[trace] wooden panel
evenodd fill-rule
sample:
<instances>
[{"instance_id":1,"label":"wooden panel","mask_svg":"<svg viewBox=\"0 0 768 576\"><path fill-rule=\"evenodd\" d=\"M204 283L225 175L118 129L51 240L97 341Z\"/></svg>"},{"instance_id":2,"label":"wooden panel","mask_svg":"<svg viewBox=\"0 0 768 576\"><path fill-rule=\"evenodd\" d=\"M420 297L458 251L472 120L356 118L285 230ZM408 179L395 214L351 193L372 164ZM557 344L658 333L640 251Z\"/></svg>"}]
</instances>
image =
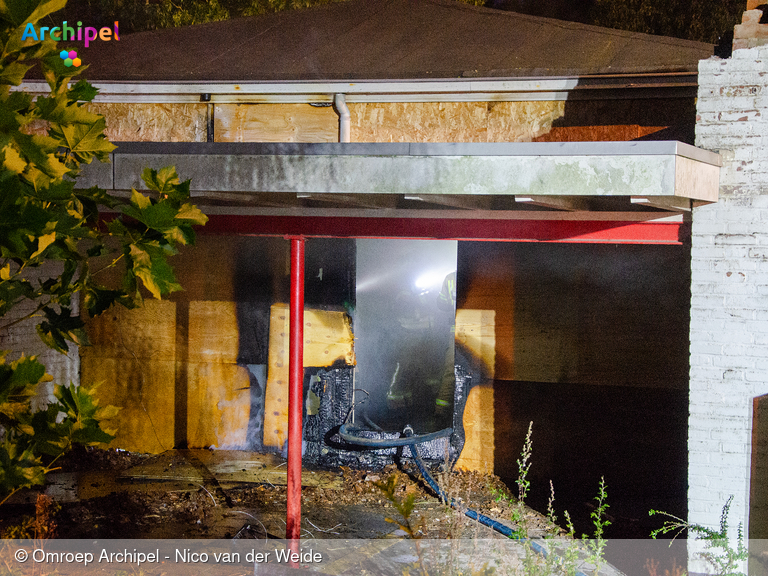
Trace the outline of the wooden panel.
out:
<instances>
[{"instance_id":1,"label":"wooden panel","mask_svg":"<svg viewBox=\"0 0 768 576\"><path fill-rule=\"evenodd\" d=\"M642 126L636 125L571 126L553 127L549 132L535 138L534 141L541 142L577 142L600 141L629 141L663 130L667 126Z\"/></svg>"},{"instance_id":2,"label":"wooden panel","mask_svg":"<svg viewBox=\"0 0 768 576\"><path fill-rule=\"evenodd\" d=\"M119 477L125 487L131 487L125 481L138 480L145 481L185 481L197 483L205 483L215 479L218 484L224 486L235 486L239 483L270 483L276 485L287 485L285 459L275 454L267 454L255 452L219 450L192 450L171 450L122 472ZM337 472L303 470L301 480L302 486L316 486L331 489L344 489L344 482ZM112 491L120 491L119 484L112 483ZM189 487L182 484L182 489ZM81 480L79 488L83 488ZM194 491L200 488L196 485Z\"/></svg>"},{"instance_id":3,"label":"wooden panel","mask_svg":"<svg viewBox=\"0 0 768 576\"><path fill-rule=\"evenodd\" d=\"M219 363L189 363L188 372L187 439L191 447L214 447L226 449L244 449L246 445L250 405L250 378L247 368L235 364Z\"/></svg>"},{"instance_id":4,"label":"wooden panel","mask_svg":"<svg viewBox=\"0 0 768 576\"><path fill-rule=\"evenodd\" d=\"M492 345L495 349L493 377L497 379L506 379L510 380L515 378L515 326L514 322L515 298L515 285L516 277L514 273L512 257L513 252L504 245L487 245L478 243L473 246L465 245L460 250L469 251L470 257L464 256L467 268L463 277L464 281L458 303L458 310L493 311L494 341Z\"/></svg>"},{"instance_id":5,"label":"wooden panel","mask_svg":"<svg viewBox=\"0 0 768 576\"><path fill-rule=\"evenodd\" d=\"M495 336L495 310L487 310L457 309L456 314L456 343L460 345L477 361L483 377L492 379L495 374L496 341Z\"/></svg>"},{"instance_id":6,"label":"wooden panel","mask_svg":"<svg viewBox=\"0 0 768 576\"><path fill-rule=\"evenodd\" d=\"M188 355L187 374L187 438L189 446L196 447L214 446L218 448L243 449L247 447L247 433L250 414L250 378L247 368L237 365L239 350L239 334L236 303L220 301L196 301L189 303Z\"/></svg>"},{"instance_id":7,"label":"wooden panel","mask_svg":"<svg viewBox=\"0 0 768 576\"><path fill-rule=\"evenodd\" d=\"M565 101L538 101L536 102L497 102L488 104L488 142L525 142L532 141L543 134L550 132L553 122L565 115Z\"/></svg>"},{"instance_id":8,"label":"wooden panel","mask_svg":"<svg viewBox=\"0 0 768 576\"><path fill-rule=\"evenodd\" d=\"M179 282L183 287L183 291L172 294L171 299L182 299L190 301L214 300L223 301L236 301L234 282L236 281L238 257L248 240L241 237L205 235L205 227L199 229L195 245L181 247L180 253L171 260L172 265ZM205 268L215 267L216 273L204 273Z\"/></svg>"},{"instance_id":9,"label":"wooden panel","mask_svg":"<svg viewBox=\"0 0 768 576\"><path fill-rule=\"evenodd\" d=\"M189 362L203 363L207 362L236 364L239 350L239 332L237 320L236 302L210 301L196 301L189 303Z\"/></svg>"},{"instance_id":10,"label":"wooden panel","mask_svg":"<svg viewBox=\"0 0 768 576\"><path fill-rule=\"evenodd\" d=\"M496 361L496 335L495 322L496 314L494 310L478 310L461 308L456 310L456 343L463 348L463 352L471 356L474 370L479 372L481 383L470 390L464 410L463 421L465 436L465 444L456 465L462 468L488 473L493 472L494 462L494 444L495 438L494 419L493 384Z\"/></svg>"},{"instance_id":11,"label":"wooden panel","mask_svg":"<svg viewBox=\"0 0 768 576\"><path fill-rule=\"evenodd\" d=\"M456 463L456 467L486 473L493 473L494 465L495 440L494 419L494 397L493 384L489 382L472 387L468 396L463 417L463 422L465 434L465 443L461 454Z\"/></svg>"},{"instance_id":12,"label":"wooden panel","mask_svg":"<svg viewBox=\"0 0 768 576\"><path fill-rule=\"evenodd\" d=\"M130 310L116 306L108 310L96 318L89 320L86 327L92 346L80 348L81 358L91 357L160 360L175 360L175 324L176 304L165 300L146 299L142 307Z\"/></svg>"},{"instance_id":13,"label":"wooden panel","mask_svg":"<svg viewBox=\"0 0 768 576\"><path fill-rule=\"evenodd\" d=\"M380 103L350 104L351 124L351 138L353 142L487 142L487 104L480 102L452 102L450 103Z\"/></svg>"},{"instance_id":14,"label":"wooden panel","mask_svg":"<svg viewBox=\"0 0 768 576\"><path fill-rule=\"evenodd\" d=\"M263 445L282 448L287 438L288 400L289 370L289 317L286 305L274 305L271 307L267 383L265 394L265 402L263 432Z\"/></svg>"},{"instance_id":15,"label":"wooden panel","mask_svg":"<svg viewBox=\"0 0 768 576\"><path fill-rule=\"evenodd\" d=\"M352 141L361 142L517 142L530 141L540 135L549 131L554 121L563 115L564 102L495 102L399 103L355 103L349 105L352 125Z\"/></svg>"},{"instance_id":16,"label":"wooden panel","mask_svg":"<svg viewBox=\"0 0 768 576\"><path fill-rule=\"evenodd\" d=\"M304 339L303 362L305 367L327 367L339 362L345 365L351 366L355 365L353 346L354 339L349 318L345 312L304 309ZM289 330L290 313L288 304L277 303L271 307L270 326L270 355L273 347L271 342L275 341L280 346L284 346L287 354Z\"/></svg>"},{"instance_id":17,"label":"wooden panel","mask_svg":"<svg viewBox=\"0 0 768 576\"><path fill-rule=\"evenodd\" d=\"M353 347L354 341L349 316L343 312L306 309L304 316L304 329L305 333L304 350L304 366L311 367L324 367L339 363L349 366L355 365L355 360ZM286 323L289 317L289 312L286 306Z\"/></svg>"},{"instance_id":18,"label":"wooden panel","mask_svg":"<svg viewBox=\"0 0 768 576\"><path fill-rule=\"evenodd\" d=\"M338 141L338 117L332 107L317 107L306 104L223 104L214 106L214 133L216 142L301 142L314 143Z\"/></svg>"},{"instance_id":19,"label":"wooden panel","mask_svg":"<svg viewBox=\"0 0 768 576\"><path fill-rule=\"evenodd\" d=\"M94 354L81 359L82 382L103 382L96 392L96 398L101 406L110 404L121 408L116 417L104 423L106 428L117 429L116 438L108 447L140 452L158 453L174 447L174 398L175 362L167 360L154 360L99 357Z\"/></svg>"},{"instance_id":20,"label":"wooden panel","mask_svg":"<svg viewBox=\"0 0 768 576\"><path fill-rule=\"evenodd\" d=\"M117 438L108 446L142 452L159 452L174 447L175 336L176 306L173 302L152 300L147 300L143 307L132 310L114 307L87 323L87 330L92 346L80 347L82 383L102 382L95 395L101 405L111 404L122 408L117 416L107 423L107 427L117 429Z\"/></svg>"},{"instance_id":21,"label":"wooden panel","mask_svg":"<svg viewBox=\"0 0 768 576\"><path fill-rule=\"evenodd\" d=\"M105 134L110 141L119 141L178 142L205 142L207 137L207 106L203 104L97 103L86 104L89 111L104 115L106 119L106 127Z\"/></svg>"},{"instance_id":22,"label":"wooden panel","mask_svg":"<svg viewBox=\"0 0 768 576\"><path fill-rule=\"evenodd\" d=\"M267 384L265 396L264 423L263 431L264 445L282 447L287 437L288 408L289 328L290 315L288 305L284 304L276 304L271 307ZM343 312L312 310L306 309L304 315L304 367L330 366L340 362L347 365L354 365L353 337L348 316Z\"/></svg>"}]
</instances>

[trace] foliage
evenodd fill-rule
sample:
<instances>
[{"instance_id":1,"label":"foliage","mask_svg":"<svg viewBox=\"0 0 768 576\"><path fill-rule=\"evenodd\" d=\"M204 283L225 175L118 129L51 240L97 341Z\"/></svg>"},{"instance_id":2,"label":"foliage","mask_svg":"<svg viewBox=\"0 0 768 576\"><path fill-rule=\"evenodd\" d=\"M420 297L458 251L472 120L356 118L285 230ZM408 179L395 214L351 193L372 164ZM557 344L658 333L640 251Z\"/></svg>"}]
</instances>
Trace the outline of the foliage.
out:
<instances>
[{"instance_id":1,"label":"foliage","mask_svg":"<svg viewBox=\"0 0 768 576\"><path fill-rule=\"evenodd\" d=\"M383 495L390 501L403 519L402 522L398 520L386 517L386 521L395 524L411 538L418 539L422 537L423 533L423 521L420 517L412 518L415 502L415 494L411 493L402 498L397 495L398 483L398 478L396 474L392 474L384 481L375 482L375 485L381 490Z\"/></svg>"},{"instance_id":2,"label":"foliage","mask_svg":"<svg viewBox=\"0 0 768 576\"><path fill-rule=\"evenodd\" d=\"M71 448L73 444L93 445L110 442L115 436L101 428L99 421L116 416L117 409L113 407L100 408L92 396L93 388L55 385L54 390L55 401L42 410L32 411L29 401L35 393L35 389L40 382L51 378L45 374L45 368L33 357L22 357L11 363L6 363L5 352L0 358L0 424L4 431L3 441L0 445L0 494L3 498L0 504L20 489L43 483L45 474L53 470L56 459Z\"/></svg>"},{"instance_id":3,"label":"foliage","mask_svg":"<svg viewBox=\"0 0 768 576\"><path fill-rule=\"evenodd\" d=\"M193 225L205 223L206 217L189 202L189 181L181 183L174 169L144 170L143 178L150 195L133 190L129 199L109 195L99 188L75 189L75 182L82 165L96 160L107 161L114 146L104 137L105 118L90 112L82 105L95 97L97 91L85 81L69 82L81 69L67 68L59 56L55 41L20 40L27 23L36 23L64 6L65 0L0 0L0 243L0 334L23 321L36 318L38 335L46 345L64 354L71 343L87 345L83 316L97 316L115 303L134 308L143 301L142 287L156 298L180 288L166 259L177 252L178 246L194 242ZM29 405L38 383L49 379L43 366L33 357L24 356L9 364L4 352L0 356L0 425L4 431L0 448L0 499L20 488L42 483L54 460L74 443L91 444L110 441L112 436L100 428L99 420L113 415L113 410L99 409L87 387L55 386L55 403L35 413ZM20 90L13 90L37 62L51 93L35 98ZM109 268L122 269L122 286L107 286L99 280L102 272ZM47 126L46 134L33 133L32 127ZM108 222L100 211L105 208L113 212ZM84 311L77 310L78 299Z\"/></svg>"},{"instance_id":4,"label":"foliage","mask_svg":"<svg viewBox=\"0 0 768 576\"><path fill-rule=\"evenodd\" d=\"M734 25L738 23L745 6L744 0L627 0L623 2L616 2L612 0L596 0L590 15L592 24L643 33L677 37L713 43L717 43L719 37L733 30Z\"/></svg>"},{"instance_id":5,"label":"foliage","mask_svg":"<svg viewBox=\"0 0 768 576\"><path fill-rule=\"evenodd\" d=\"M133 0L70 0L64 13L66 16L57 15L55 20L88 20L96 22L110 22L116 19L120 21L120 31L126 33L206 23L291 10L310 8L347 0L161 0L149 2L137 2ZM463 3L480 6L485 4L485 0L456 0Z\"/></svg>"},{"instance_id":6,"label":"foliage","mask_svg":"<svg viewBox=\"0 0 768 576\"><path fill-rule=\"evenodd\" d=\"M35 516L25 516L19 525L12 526L0 533L0 537L4 539L22 540L29 539L39 540L55 538L57 525L55 517L61 507L49 497L43 494L38 494L35 505Z\"/></svg>"},{"instance_id":7,"label":"foliage","mask_svg":"<svg viewBox=\"0 0 768 576\"><path fill-rule=\"evenodd\" d=\"M739 21L746 4L742 0L627 0L621 3L610 0L586 0L576 3L569 0L550 0L544 3L531 0L455 0L466 4L509 10L539 16L576 21L588 24L625 30L713 43L730 32ZM126 33L205 23L290 10L309 8L347 0L158 0L139 2L132 0L70 0L63 14L58 14L49 21L78 20L107 23L119 19L121 32Z\"/></svg>"},{"instance_id":8,"label":"foliage","mask_svg":"<svg viewBox=\"0 0 768 576\"><path fill-rule=\"evenodd\" d=\"M724 506L721 514L719 531L697 524L692 524L678 517L668 513L656 510L650 510L648 515L661 515L671 519L665 521L662 527L651 532L651 537L655 539L660 535L674 533L673 539L685 531L696 536L697 540L704 540L706 548L701 556L715 569L715 573L719 576L747 576L742 572L737 571L739 563L748 559L749 554L744 542L743 525L738 524L735 546L728 536L728 520L729 512L733 499L733 495L731 495Z\"/></svg>"},{"instance_id":9,"label":"foliage","mask_svg":"<svg viewBox=\"0 0 768 576\"><path fill-rule=\"evenodd\" d=\"M519 497L518 498L520 503L524 502L530 488L530 481L526 478L531 465L530 460L532 452L532 428L533 422L531 421L526 435L524 445L520 457L517 461L519 472L517 481Z\"/></svg>"},{"instance_id":10,"label":"foliage","mask_svg":"<svg viewBox=\"0 0 768 576\"><path fill-rule=\"evenodd\" d=\"M532 0L487 0L484 6L534 15L636 32L675 37L718 44L718 39L725 41L725 36L732 32L746 6L745 0L626 0L622 2L611 0L583 0L576 2L569 0L550 0L543 2Z\"/></svg>"},{"instance_id":11,"label":"foliage","mask_svg":"<svg viewBox=\"0 0 768 576\"><path fill-rule=\"evenodd\" d=\"M607 543L604 537L605 528L611 523L604 518L607 507L607 488L603 477L601 479L597 499L597 505L591 514L594 531L593 536L581 535L585 545L581 546L575 538L575 530L568 511L564 511L565 525L565 538L561 538L562 530L558 527L554 504L555 496L553 484L550 480L550 495L547 508L547 518L551 526L544 535L545 548L531 536L524 503L530 488L530 482L527 478L531 466L532 446L532 423L531 421L518 461L518 501L500 491L495 489L496 501L507 500L513 505L512 521L516 526L513 538L520 540L525 548L525 555L523 559L523 568L526 575L539 575L562 574L568 576L574 576L578 571L577 566L591 565L593 574L598 574L600 568L605 562L605 551Z\"/></svg>"},{"instance_id":12,"label":"foliage","mask_svg":"<svg viewBox=\"0 0 768 576\"><path fill-rule=\"evenodd\" d=\"M518 12L637 32L676 37L717 44L719 38L732 31L745 7L743 0L628 0L621 2L610 0L586 0L577 3L567 0L551 0L544 2L529 0L455 0L465 4L510 10ZM131 0L70 0L63 14L58 14L50 22L86 20L107 23L118 19L122 33L192 25L291 10L315 7L347 0L157 0L138 2Z\"/></svg>"},{"instance_id":13,"label":"foliage","mask_svg":"<svg viewBox=\"0 0 768 576\"><path fill-rule=\"evenodd\" d=\"M605 517L605 512L609 506L606 501L607 499L607 489L604 478L605 477L601 477L598 495L593 499L597 500L597 505L590 515L594 528L594 532L592 537L585 535L582 536L587 542L587 548L590 554L586 561L595 566L595 574L599 571L600 567L604 562L604 556L607 543L604 537L605 527L611 524Z\"/></svg>"}]
</instances>

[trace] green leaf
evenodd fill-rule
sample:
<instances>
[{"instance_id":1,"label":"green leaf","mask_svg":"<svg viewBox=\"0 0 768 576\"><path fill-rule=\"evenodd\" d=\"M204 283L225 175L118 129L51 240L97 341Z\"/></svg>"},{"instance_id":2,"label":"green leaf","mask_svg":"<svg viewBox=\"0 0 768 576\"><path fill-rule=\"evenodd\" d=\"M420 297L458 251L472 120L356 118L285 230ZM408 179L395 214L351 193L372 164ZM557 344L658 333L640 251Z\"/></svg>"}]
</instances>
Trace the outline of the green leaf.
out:
<instances>
[{"instance_id":1,"label":"green leaf","mask_svg":"<svg viewBox=\"0 0 768 576\"><path fill-rule=\"evenodd\" d=\"M79 316L72 316L72 312L70 308L62 306L59 312L46 305L42 310L47 319L36 326L38 334L45 344L58 351L64 353L68 352L67 340L79 345L88 345L88 340L87 335L84 329L84 324Z\"/></svg>"},{"instance_id":2,"label":"green leaf","mask_svg":"<svg viewBox=\"0 0 768 576\"><path fill-rule=\"evenodd\" d=\"M103 430L100 426L99 421L114 418L119 410L115 406L100 407L95 397L94 393L98 385L94 385L90 387L82 386L76 387L72 385L65 387L56 385L54 391L54 395L59 402L60 409L65 415L62 425L69 428L72 442L87 445L93 445L101 443L108 443L114 439L113 430Z\"/></svg>"},{"instance_id":3,"label":"green leaf","mask_svg":"<svg viewBox=\"0 0 768 576\"><path fill-rule=\"evenodd\" d=\"M172 269L167 261L165 252L159 246L148 243L140 245L131 245L129 251L131 266L128 272L140 280L146 289L157 299L161 299L162 295L181 290L181 286L176 281Z\"/></svg>"},{"instance_id":4,"label":"green leaf","mask_svg":"<svg viewBox=\"0 0 768 576\"><path fill-rule=\"evenodd\" d=\"M36 392L37 385L46 378L45 367L33 357L24 356L9 364L4 360L8 352L3 352L0 356L0 424L7 428L13 428L22 414L29 410L29 402Z\"/></svg>"},{"instance_id":5,"label":"green leaf","mask_svg":"<svg viewBox=\"0 0 768 576\"><path fill-rule=\"evenodd\" d=\"M56 239L56 232L52 232L41 236L37 239L38 243L38 249L28 258L33 259L42 254Z\"/></svg>"},{"instance_id":6,"label":"green leaf","mask_svg":"<svg viewBox=\"0 0 768 576\"><path fill-rule=\"evenodd\" d=\"M149 198L136 190L137 189L132 189L131 200L130 198L131 205L137 208L138 210L143 211L151 206L151 202ZM139 211L139 216L141 213Z\"/></svg>"},{"instance_id":7,"label":"green leaf","mask_svg":"<svg viewBox=\"0 0 768 576\"><path fill-rule=\"evenodd\" d=\"M27 72L32 68L31 64L27 65L20 62L13 62L0 69L0 84L17 86L21 84Z\"/></svg>"},{"instance_id":8,"label":"green leaf","mask_svg":"<svg viewBox=\"0 0 768 576\"><path fill-rule=\"evenodd\" d=\"M86 290L84 298L84 304L90 316L94 317L99 315L116 303L122 303L124 296L123 290L112 290L104 288L91 286Z\"/></svg>"},{"instance_id":9,"label":"green leaf","mask_svg":"<svg viewBox=\"0 0 768 576\"><path fill-rule=\"evenodd\" d=\"M79 101L84 102L89 102L93 100L98 93L98 89L93 86L84 80L80 80L72 87L70 89L68 93L68 97L71 102Z\"/></svg>"},{"instance_id":10,"label":"green leaf","mask_svg":"<svg viewBox=\"0 0 768 576\"><path fill-rule=\"evenodd\" d=\"M179 184L179 178L174 167L163 167L159 172L150 168L145 168L142 174L142 178L149 189L162 193L168 193L173 191L175 186Z\"/></svg>"},{"instance_id":11,"label":"green leaf","mask_svg":"<svg viewBox=\"0 0 768 576\"><path fill-rule=\"evenodd\" d=\"M12 145L8 144L3 150L3 166L7 169L17 174L22 174L27 166L27 162L23 159L19 153Z\"/></svg>"},{"instance_id":12,"label":"green leaf","mask_svg":"<svg viewBox=\"0 0 768 576\"><path fill-rule=\"evenodd\" d=\"M103 161L107 160L109 154L117 147L106 139L103 133L105 128L105 119L101 117L91 124L70 124L65 126L61 126L61 131L64 137L66 146L76 158L78 163L90 163L94 157Z\"/></svg>"},{"instance_id":13,"label":"green leaf","mask_svg":"<svg viewBox=\"0 0 768 576\"><path fill-rule=\"evenodd\" d=\"M18 446L10 438L6 438L4 444L0 446L0 494L6 495L16 490L43 484L45 479L45 469L39 457L35 455L31 449L20 451Z\"/></svg>"},{"instance_id":14,"label":"green leaf","mask_svg":"<svg viewBox=\"0 0 768 576\"><path fill-rule=\"evenodd\" d=\"M203 225L208 222L208 217L200 210L196 206L189 204L183 204L175 218L185 220L198 225Z\"/></svg>"}]
</instances>

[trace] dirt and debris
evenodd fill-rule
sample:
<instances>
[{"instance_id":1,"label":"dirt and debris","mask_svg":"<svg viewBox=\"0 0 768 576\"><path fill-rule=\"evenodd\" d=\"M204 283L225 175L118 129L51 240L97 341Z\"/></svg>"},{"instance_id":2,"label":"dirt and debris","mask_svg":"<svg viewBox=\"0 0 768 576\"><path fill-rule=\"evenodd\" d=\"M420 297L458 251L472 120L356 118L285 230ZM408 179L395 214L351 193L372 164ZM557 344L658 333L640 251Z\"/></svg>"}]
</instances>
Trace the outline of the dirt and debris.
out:
<instances>
[{"instance_id":1,"label":"dirt and debris","mask_svg":"<svg viewBox=\"0 0 768 576\"><path fill-rule=\"evenodd\" d=\"M152 456L112 450L87 449L72 453L62 461L58 477L77 485L67 490L59 490L61 508L55 519L57 538L285 538L286 488L278 473L284 474L285 465L276 455L265 455L262 463L254 463L255 453L248 453L252 466L248 471L239 460L227 468L230 456L207 455L205 451L180 451ZM302 537L371 539L404 536L397 523L403 520L380 486L395 476L395 498L414 497L415 505L411 520L427 538L497 537L494 532L446 505L425 485L413 463L405 461L374 472L343 467L332 471L303 471L313 484L302 488ZM448 496L458 503L514 527L511 520L517 507L508 488L496 476L466 471L441 472L435 469L434 477ZM29 492L4 505L0 533L19 523L22 516L34 514L36 493ZM539 534L556 529L540 514L526 507L524 515L529 534ZM153 467L165 475L157 480L146 472ZM257 475L259 482L239 481L245 474ZM45 489L56 498L53 484ZM190 469L199 469L199 475L190 475ZM181 474L174 477L174 467ZM231 471L236 466L239 476Z\"/></svg>"}]
</instances>

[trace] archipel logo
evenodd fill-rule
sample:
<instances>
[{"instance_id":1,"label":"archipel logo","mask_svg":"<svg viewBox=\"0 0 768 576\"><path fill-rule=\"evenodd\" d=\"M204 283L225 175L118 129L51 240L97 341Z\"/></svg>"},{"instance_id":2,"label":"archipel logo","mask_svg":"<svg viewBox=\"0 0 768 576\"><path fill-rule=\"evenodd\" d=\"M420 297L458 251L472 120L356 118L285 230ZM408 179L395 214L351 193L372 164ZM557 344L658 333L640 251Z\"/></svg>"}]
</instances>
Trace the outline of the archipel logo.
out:
<instances>
[{"instance_id":1,"label":"archipel logo","mask_svg":"<svg viewBox=\"0 0 768 576\"><path fill-rule=\"evenodd\" d=\"M78 67L82 64L81 59L77 56L77 52L74 50L69 51L63 50L59 54L62 60L64 60L64 65L68 67L75 66L73 67Z\"/></svg>"},{"instance_id":2,"label":"archipel logo","mask_svg":"<svg viewBox=\"0 0 768 576\"><path fill-rule=\"evenodd\" d=\"M103 27L97 30L95 27L82 27L82 22L77 21L77 28L68 25L67 21L64 21L61 26L49 27L42 26L36 29L33 23L28 23L25 28L21 40L24 41L31 38L37 41L44 41L47 31L48 37L56 41L84 41L85 48L89 47L89 43L97 39L104 41L109 41L113 39L119 42L119 22L115 21L113 27Z\"/></svg>"}]
</instances>

